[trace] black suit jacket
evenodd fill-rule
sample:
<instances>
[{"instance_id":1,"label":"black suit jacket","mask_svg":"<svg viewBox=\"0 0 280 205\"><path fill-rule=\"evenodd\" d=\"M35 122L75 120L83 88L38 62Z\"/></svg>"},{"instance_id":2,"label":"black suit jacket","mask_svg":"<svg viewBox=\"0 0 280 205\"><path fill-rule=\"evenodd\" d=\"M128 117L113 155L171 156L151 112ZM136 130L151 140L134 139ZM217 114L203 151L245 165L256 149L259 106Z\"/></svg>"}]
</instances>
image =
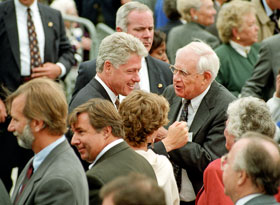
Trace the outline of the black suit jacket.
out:
<instances>
[{"instance_id":1,"label":"black suit jacket","mask_svg":"<svg viewBox=\"0 0 280 205\"><path fill-rule=\"evenodd\" d=\"M89 192L90 204L101 204L101 200L100 200L98 195L100 190L102 186L111 181L119 176L124 176L130 173L134 172L138 173L143 174L157 181L154 171L152 167L146 159L137 153L132 149L128 146L126 142L122 142L113 147L104 154L101 158L97 160L96 164L86 173L88 181L89 187Z\"/></svg>"},{"instance_id":2,"label":"black suit jacket","mask_svg":"<svg viewBox=\"0 0 280 205\"><path fill-rule=\"evenodd\" d=\"M93 98L99 98L108 100L113 103L110 98L104 87L93 77L89 83L84 87L80 90L80 92L73 98L72 99L69 106L69 112L70 114L73 110L73 109L82 104Z\"/></svg>"},{"instance_id":3,"label":"black suit jacket","mask_svg":"<svg viewBox=\"0 0 280 205\"><path fill-rule=\"evenodd\" d=\"M0 84L2 84L12 91L13 91L22 83L20 79L20 59L19 42L17 25L14 1L10 0L11 1L6 1L0 4L0 73ZM63 64L66 68L68 72L73 64L75 63L74 58L74 53L72 48L66 36L64 26L64 22L59 11L50 8L39 3L38 4L39 10L45 35L45 39L44 62L50 62L55 63L59 62Z\"/></svg>"},{"instance_id":4,"label":"black suit jacket","mask_svg":"<svg viewBox=\"0 0 280 205\"><path fill-rule=\"evenodd\" d=\"M203 172L204 170L210 162L220 157L227 152L225 146L225 138L223 133L225 128L225 123L227 119L226 113L228 104L234 100L235 98L227 89L215 81L213 81L208 92L203 99L196 113L189 131L193 133L193 140L181 148L168 153L171 160L182 168L186 170L194 188L196 195L203 184ZM170 104L170 110L168 114L169 122L168 126L175 122L179 113L182 103L182 98L177 96L172 85L169 85L163 94L166 97ZM164 145L160 142L155 143L154 151L158 153L167 155Z\"/></svg>"},{"instance_id":5,"label":"black suit jacket","mask_svg":"<svg viewBox=\"0 0 280 205\"><path fill-rule=\"evenodd\" d=\"M167 86L173 83L173 78L172 73L169 68L169 64L154 58L149 55L146 58L147 65L151 92L161 94ZM71 101L72 101L76 94L95 76L96 72L96 60L93 60L82 63L79 68L78 75L75 86Z\"/></svg>"}]
</instances>

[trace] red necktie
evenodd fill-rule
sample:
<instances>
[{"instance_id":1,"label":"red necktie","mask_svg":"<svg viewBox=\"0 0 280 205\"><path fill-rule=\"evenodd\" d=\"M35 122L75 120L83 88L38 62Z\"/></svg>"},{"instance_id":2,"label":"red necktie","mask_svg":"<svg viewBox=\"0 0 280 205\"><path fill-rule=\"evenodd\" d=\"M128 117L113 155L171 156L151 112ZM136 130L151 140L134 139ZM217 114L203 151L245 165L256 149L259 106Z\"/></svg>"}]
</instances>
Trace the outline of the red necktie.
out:
<instances>
[{"instance_id":1,"label":"red necktie","mask_svg":"<svg viewBox=\"0 0 280 205\"><path fill-rule=\"evenodd\" d=\"M34 168L33 167L33 160L30 164L24 179L23 180L22 184L20 188L16 197L16 201L18 200L24 189L28 181L31 177L33 173Z\"/></svg>"}]
</instances>

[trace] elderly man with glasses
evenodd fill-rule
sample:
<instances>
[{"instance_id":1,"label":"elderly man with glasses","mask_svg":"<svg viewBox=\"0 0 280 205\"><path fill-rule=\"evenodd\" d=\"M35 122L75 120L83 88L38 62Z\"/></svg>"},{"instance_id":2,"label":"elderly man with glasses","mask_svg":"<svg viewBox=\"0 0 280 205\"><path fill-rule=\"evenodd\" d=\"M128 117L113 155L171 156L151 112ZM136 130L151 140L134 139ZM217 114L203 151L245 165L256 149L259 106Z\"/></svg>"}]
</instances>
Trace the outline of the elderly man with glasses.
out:
<instances>
[{"instance_id":1,"label":"elderly man with glasses","mask_svg":"<svg viewBox=\"0 0 280 205\"><path fill-rule=\"evenodd\" d=\"M217 74L219 67L219 60L217 56L210 46L202 42L193 42L178 50L176 56L175 65L170 67L173 74L173 85L168 86L165 90L163 94L168 100L170 104L170 110L168 116L170 122L168 126L175 121L186 121L190 132L188 142L182 147L177 149L175 139L165 138L160 142L156 143L154 150L158 153L168 155L175 166L177 183L180 191L180 196L181 204L194 204L195 198L203 183L203 172L209 163L226 153L224 131L226 119L226 111L229 103L236 99L228 90L214 80Z\"/></svg>"}]
</instances>

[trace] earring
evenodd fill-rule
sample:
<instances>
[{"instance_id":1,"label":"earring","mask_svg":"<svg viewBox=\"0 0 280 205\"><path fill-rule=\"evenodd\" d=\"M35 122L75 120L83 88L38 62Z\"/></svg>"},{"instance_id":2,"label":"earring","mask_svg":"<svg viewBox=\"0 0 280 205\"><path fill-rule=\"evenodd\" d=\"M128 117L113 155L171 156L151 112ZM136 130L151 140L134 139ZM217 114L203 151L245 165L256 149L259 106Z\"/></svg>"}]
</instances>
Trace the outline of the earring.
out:
<instances>
[{"instance_id":1,"label":"earring","mask_svg":"<svg viewBox=\"0 0 280 205\"><path fill-rule=\"evenodd\" d=\"M240 40L240 37L238 36L235 38L238 40Z\"/></svg>"},{"instance_id":2,"label":"earring","mask_svg":"<svg viewBox=\"0 0 280 205\"><path fill-rule=\"evenodd\" d=\"M199 19L198 18L196 15L192 18L195 20Z\"/></svg>"}]
</instances>

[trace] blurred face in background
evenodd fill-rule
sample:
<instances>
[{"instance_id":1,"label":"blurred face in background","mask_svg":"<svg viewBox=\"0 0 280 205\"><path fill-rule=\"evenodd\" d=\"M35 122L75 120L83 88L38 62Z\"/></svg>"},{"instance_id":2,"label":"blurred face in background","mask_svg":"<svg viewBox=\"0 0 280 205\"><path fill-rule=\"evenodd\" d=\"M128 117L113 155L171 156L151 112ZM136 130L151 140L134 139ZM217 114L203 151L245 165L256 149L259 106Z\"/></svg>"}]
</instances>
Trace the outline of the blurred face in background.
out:
<instances>
[{"instance_id":1,"label":"blurred face in background","mask_svg":"<svg viewBox=\"0 0 280 205\"><path fill-rule=\"evenodd\" d=\"M212 0L201 0L202 4L199 10L195 10L194 8L192 13L191 11L193 21L204 26L208 26L213 24L215 20L216 11L214 8Z\"/></svg>"},{"instance_id":2,"label":"blurred face in background","mask_svg":"<svg viewBox=\"0 0 280 205\"><path fill-rule=\"evenodd\" d=\"M250 46L258 40L258 33L259 29L256 23L256 18L254 13L251 13L244 16L243 17L243 22L240 29L237 28L237 31L235 36L233 40L234 40L241 45L246 46ZM237 38L238 36L239 40L235 38Z\"/></svg>"},{"instance_id":3,"label":"blurred face in background","mask_svg":"<svg viewBox=\"0 0 280 205\"><path fill-rule=\"evenodd\" d=\"M166 52L166 43L164 42L162 42L159 47L158 47L151 52L150 55L153 57L163 61L167 63L169 63L169 62Z\"/></svg>"},{"instance_id":4,"label":"blurred face in background","mask_svg":"<svg viewBox=\"0 0 280 205\"><path fill-rule=\"evenodd\" d=\"M127 17L128 20L127 31L126 33L130 34L137 38L141 41L148 51L150 51L153 42L154 30L154 25L153 14L149 11L138 11L134 10L129 13Z\"/></svg>"}]
</instances>

